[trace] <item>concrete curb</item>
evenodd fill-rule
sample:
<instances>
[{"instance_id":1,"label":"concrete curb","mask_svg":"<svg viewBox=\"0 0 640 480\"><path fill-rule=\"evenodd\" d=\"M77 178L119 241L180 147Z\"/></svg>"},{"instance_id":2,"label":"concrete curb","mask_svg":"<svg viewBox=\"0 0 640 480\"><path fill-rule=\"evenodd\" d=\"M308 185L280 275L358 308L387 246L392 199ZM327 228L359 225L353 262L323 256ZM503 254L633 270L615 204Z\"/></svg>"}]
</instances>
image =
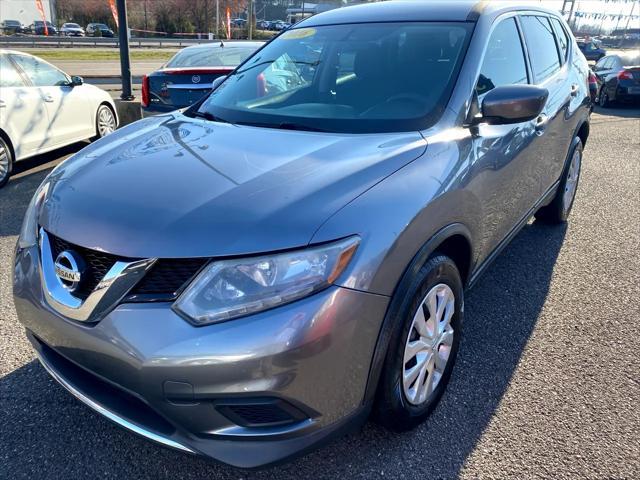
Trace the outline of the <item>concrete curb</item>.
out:
<instances>
[{"instance_id":1,"label":"concrete curb","mask_svg":"<svg viewBox=\"0 0 640 480\"><path fill-rule=\"evenodd\" d=\"M128 101L123 100L119 99L114 99L115 105L116 103L117 112L120 122L120 126L124 126L134 122L141 119L140 103L138 100Z\"/></svg>"}]
</instances>

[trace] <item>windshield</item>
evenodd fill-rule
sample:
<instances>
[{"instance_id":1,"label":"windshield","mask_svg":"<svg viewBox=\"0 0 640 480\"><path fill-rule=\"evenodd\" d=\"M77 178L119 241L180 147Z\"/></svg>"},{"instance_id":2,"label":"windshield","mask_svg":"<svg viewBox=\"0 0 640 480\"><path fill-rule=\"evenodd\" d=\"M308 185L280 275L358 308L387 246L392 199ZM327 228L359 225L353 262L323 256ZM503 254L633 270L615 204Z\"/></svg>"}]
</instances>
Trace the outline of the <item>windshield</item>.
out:
<instances>
[{"instance_id":1,"label":"windshield","mask_svg":"<svg viewBox=\"0 0 640 480\"><path fill-rule=\"evenodd\" d=\"M166 65L167 68L204 67L224 67L222 66L236 67L250 56L257 48L248 46L226 46L222 47L215 45L216 46L189 48L185 49L176 54Z\"/></svg>"},{"instance_id":2,"label":"windshield","mask_svg":"<svg viewBox=\"0 0 640 480\"><path fill-rule=\"evenodd\" d=\"M66 23L62 26L69 28L79 28L81 27L77 24L73 23Z\"/></svg>"},{"instance_id":3,"label":"windshield","mask_svg":"<svg viewBox=\"0 0 640 480\"><path fill-rule=\"evenodd\" d=\"M199 106L198 112L228 122L278 128L290 128L352 133L406 131L426 128L437 120L446 106L465 52L473 24L457 23L406 22L334 25L289 30L273 41L242 65Z\"/></svg>"},{"instance_id":4,"label":"windshield","mask_svg":"<svg viewBox=\"0 0 640 480\"><path fill-rule=\"evenodd\" d=\"M40 21L35 21L35 23L33 23L37 26L43 26L44 24L44 22ZM53 27L53 24L49 21L46 22L46 23L48 27Z\"/></svg>"}]
</instances>

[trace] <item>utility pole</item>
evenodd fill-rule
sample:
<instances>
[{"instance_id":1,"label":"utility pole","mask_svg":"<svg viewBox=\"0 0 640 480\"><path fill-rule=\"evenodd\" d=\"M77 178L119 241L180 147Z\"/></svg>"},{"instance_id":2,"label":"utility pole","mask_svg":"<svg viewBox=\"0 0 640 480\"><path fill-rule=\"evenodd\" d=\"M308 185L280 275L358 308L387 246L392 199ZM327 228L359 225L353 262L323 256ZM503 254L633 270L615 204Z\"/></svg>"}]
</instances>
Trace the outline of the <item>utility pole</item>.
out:
<instances>
[{"instance_id":1,"label":"utility pole","mask_svg":"<svg viewBox=\"0 0 640 480\"><path fill-rule=\"evenodd\" d=\"M629 25L632 17L634 13L635 7L637 2L635 1L632 2L632 7L630 15L629 15L625 29L625 36L626 38L626 33L629 29Z\"/></svg>"},{"instance_id":2,"label":"utility pole","mask_svg":"<svg viewBox=\"0 0 640 480\"><path fill-rule=\"evenodd\" d=\"M253 0L249 0L248 7L248 40L252 40L253 32Z\"/></svg>"},{"instance_id":3,"label":"utility pole","mask_svg":"<svg viewBox=\"0 0 640 480\"><path fill-rule=\"evenodd\" d=\"M128 30L127 11L126 0L117 0L118 26L118 30L120 50L121 76L122 80L122 89L121 100L132 100L135 98L132 94L132 83L130 61Z\"/></svg>"},{"instance_id":4,"label":"utility pole","mask_svg":"<svg viewBox=\"0 0 640 480\"><path fill-rule=\"evenodd\" d=\"M216 40L218 38L220 26L219 25L219 0L216 0L216 29L215 36Z\"/></svg>"}]
</instances>

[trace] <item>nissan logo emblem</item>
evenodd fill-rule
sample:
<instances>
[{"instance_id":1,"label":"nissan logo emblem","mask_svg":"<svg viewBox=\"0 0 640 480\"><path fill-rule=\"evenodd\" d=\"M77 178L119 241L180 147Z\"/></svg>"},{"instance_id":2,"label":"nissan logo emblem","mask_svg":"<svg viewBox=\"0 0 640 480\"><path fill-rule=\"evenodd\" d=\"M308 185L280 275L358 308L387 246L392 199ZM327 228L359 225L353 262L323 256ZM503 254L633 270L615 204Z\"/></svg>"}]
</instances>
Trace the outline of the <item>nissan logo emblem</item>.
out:
<instances>
[{"instance_id":1,"label":"nissan logo emblem","mask_svg":"<svg viewBox=\"0 0 640 480\"><path fill-rule=\"evenodd\" d=\"M201 79L199 75L196 75L192 76L192 83L199 83Z\"/></svg>"},{"instance_id":2,"label":"nissan logo emblem","mask_svg":"<svg viewBox=\"0 0 640 480\"><path fill-rule=\"evenodd\" d=\"M57 257L54 263L56 277L61 285L70 292L74 292L78 287L81 281L84 268L84 263L78 254L72 251L62 251Z\"/></svg>"}]
</instances>

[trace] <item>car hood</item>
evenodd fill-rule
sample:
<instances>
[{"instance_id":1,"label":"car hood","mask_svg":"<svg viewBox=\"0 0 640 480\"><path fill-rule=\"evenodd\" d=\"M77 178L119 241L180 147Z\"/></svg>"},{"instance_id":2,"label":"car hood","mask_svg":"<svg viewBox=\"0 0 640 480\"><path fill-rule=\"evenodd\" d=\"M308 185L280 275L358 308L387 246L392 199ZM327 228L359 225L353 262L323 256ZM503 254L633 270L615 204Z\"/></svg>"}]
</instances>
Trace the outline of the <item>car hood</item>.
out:
<instances>
[{"instance_id":1,"label":"car hood","mask_svg":"<svg viewBox=\"0 0 640 480\"><path fill-rule=\"evenodd\" d=\"M273 251L306 245L323 222L350 201L423 153L427 143L419 133L401 133L353 135L292 131L231 125L190 118L176 112L134 123L89 146L58 166L48 177L48 193L38 220L45 230L76 245L133 258L152 257L169 258L223 256ZM362 212L373 216L376 212Z\"/></svg>"}]
</instances>

